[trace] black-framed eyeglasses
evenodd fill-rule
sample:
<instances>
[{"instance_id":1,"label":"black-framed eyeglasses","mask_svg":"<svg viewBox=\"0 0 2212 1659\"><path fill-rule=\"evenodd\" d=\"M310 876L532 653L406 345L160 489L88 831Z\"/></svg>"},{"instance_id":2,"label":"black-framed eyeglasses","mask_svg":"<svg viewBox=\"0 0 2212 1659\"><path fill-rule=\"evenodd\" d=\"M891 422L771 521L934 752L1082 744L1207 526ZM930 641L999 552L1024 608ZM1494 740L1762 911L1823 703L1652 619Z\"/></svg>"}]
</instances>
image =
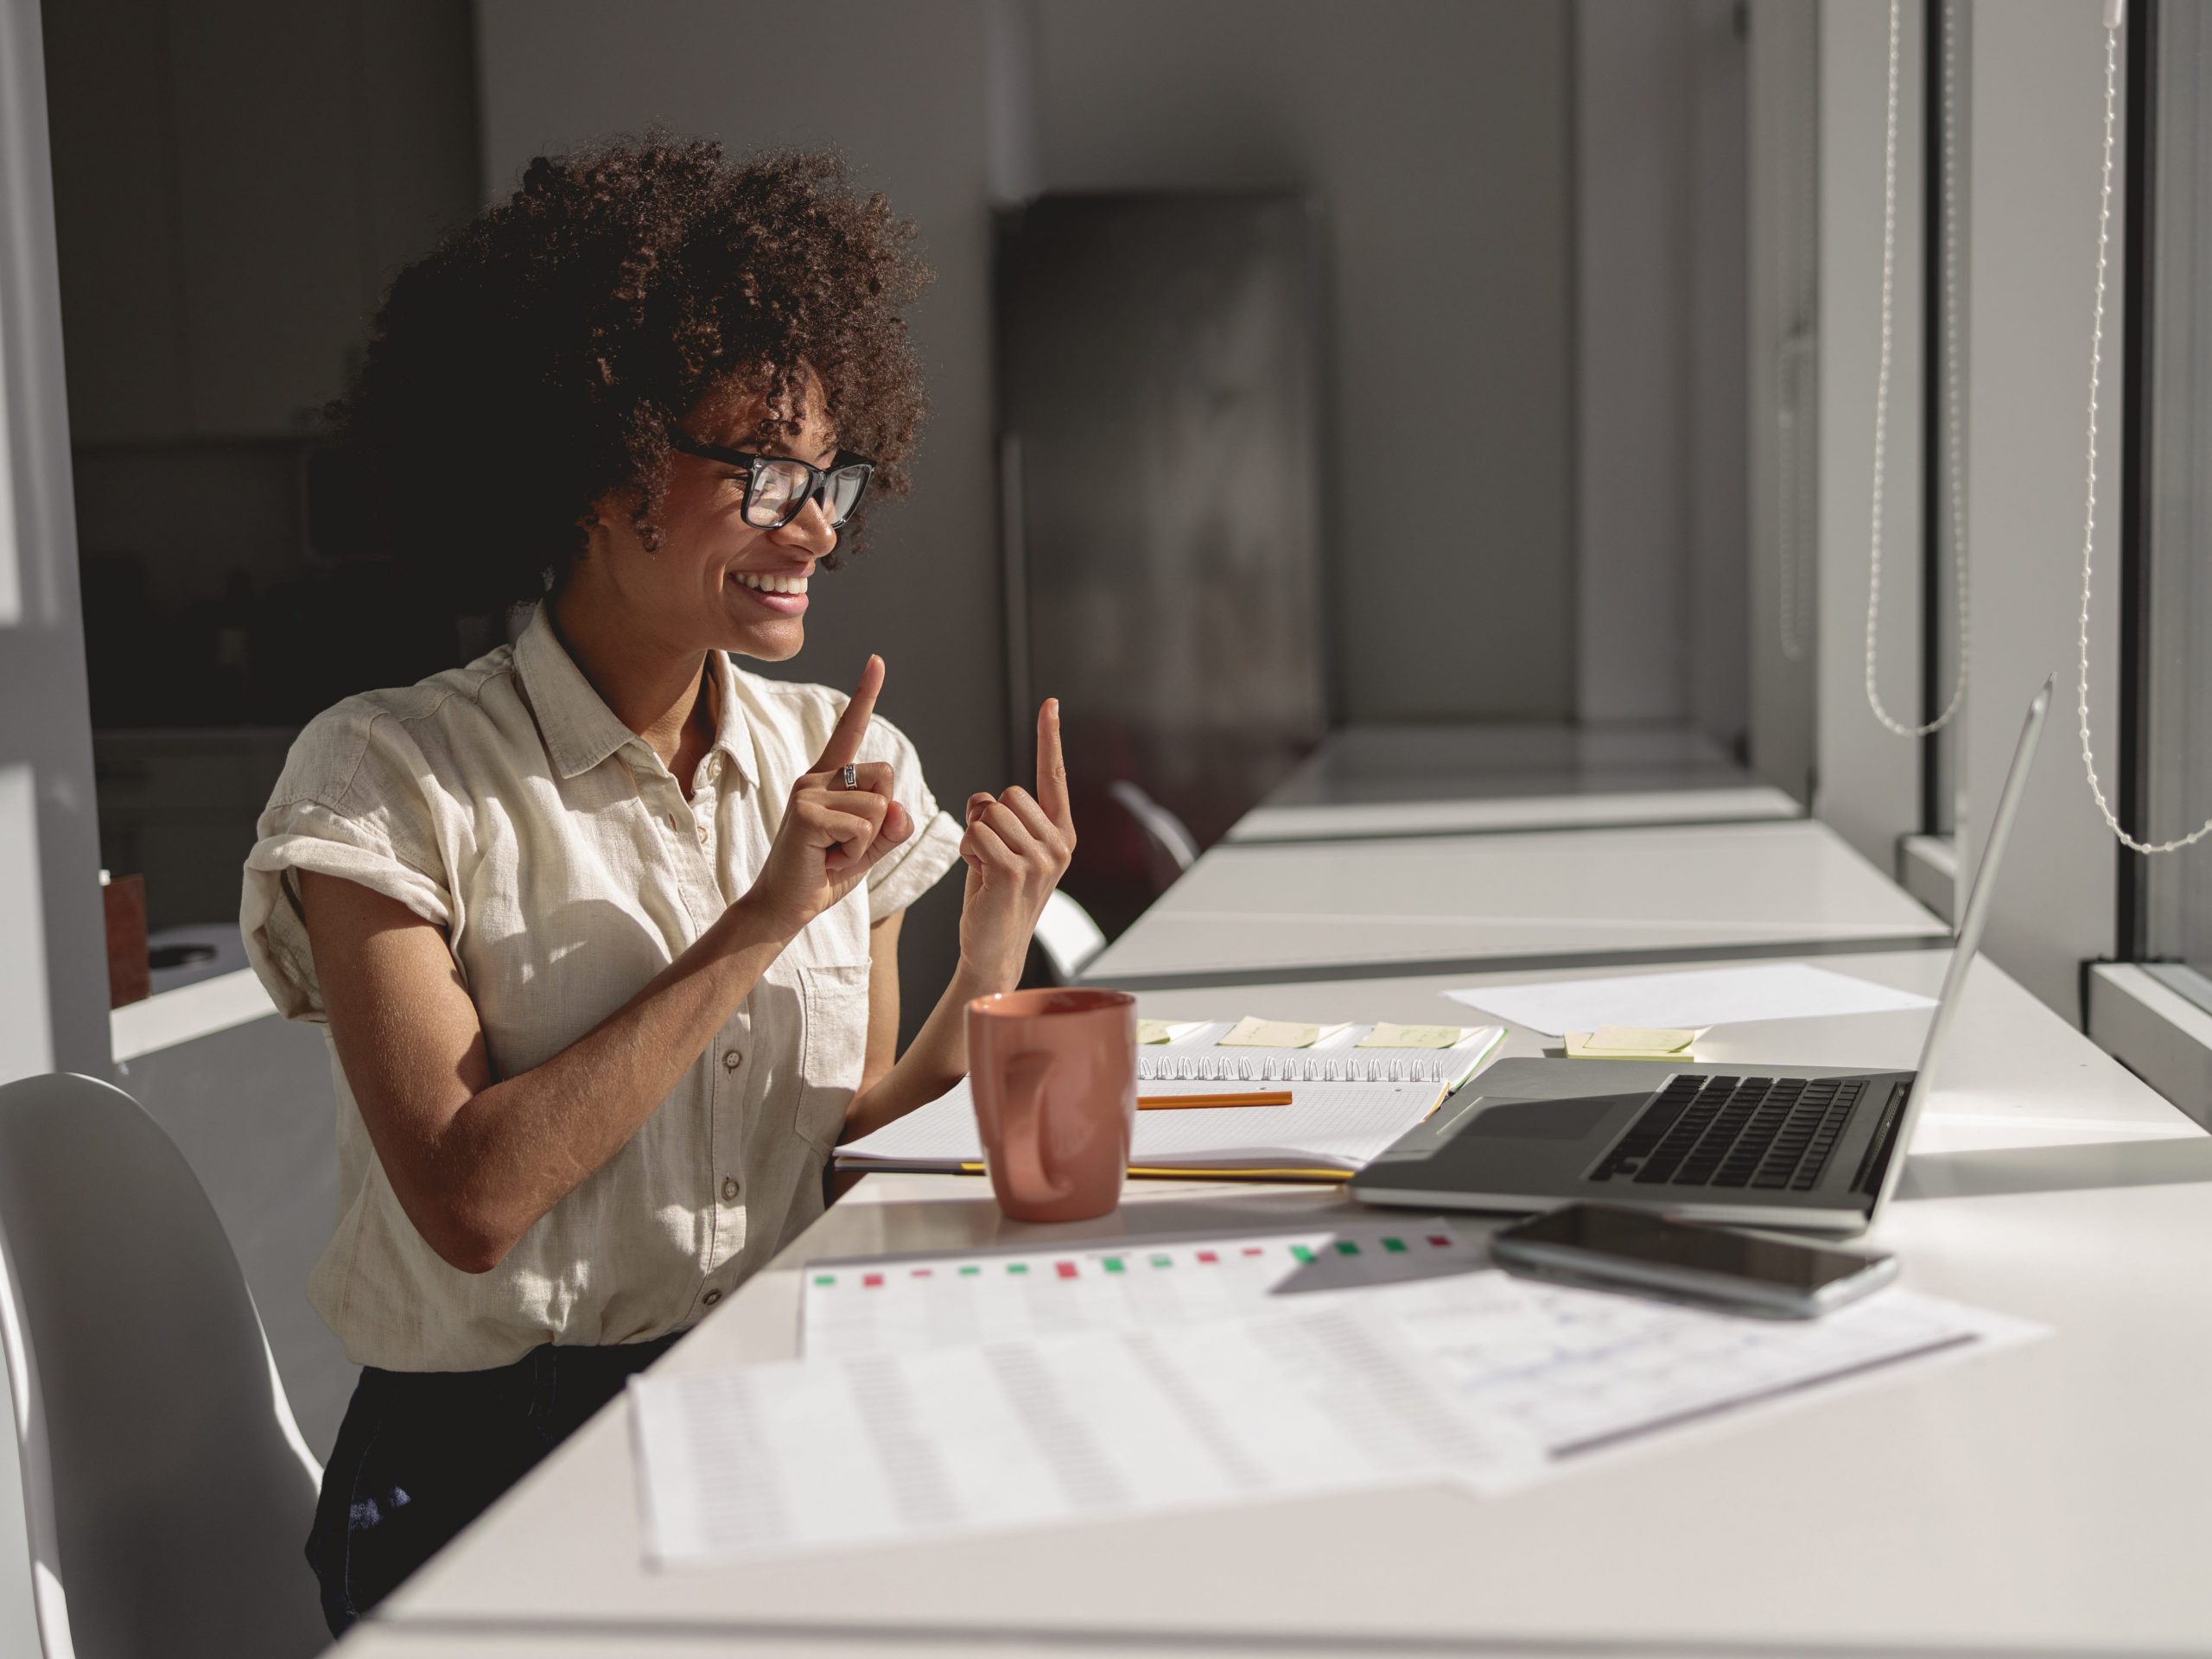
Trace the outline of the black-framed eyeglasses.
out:
<instances>
[{"instance_id":1,"label":"black-framed eyeglasses","mask_svg":"<svg viewBox=\"0 0 2212 1659\"><path fill-rule=\"evenodd\" d=\"M779 528L793 520L810 499L817 499L831 528L842 527L858 509L874 467L866 457L839 451L828 467L817 467L792 457L763 455L703 443L679 432L671 434L671 444L680 452L741 469L747 476L742 512L747 523L762 530Z\"/></svg>"}]
</instances>

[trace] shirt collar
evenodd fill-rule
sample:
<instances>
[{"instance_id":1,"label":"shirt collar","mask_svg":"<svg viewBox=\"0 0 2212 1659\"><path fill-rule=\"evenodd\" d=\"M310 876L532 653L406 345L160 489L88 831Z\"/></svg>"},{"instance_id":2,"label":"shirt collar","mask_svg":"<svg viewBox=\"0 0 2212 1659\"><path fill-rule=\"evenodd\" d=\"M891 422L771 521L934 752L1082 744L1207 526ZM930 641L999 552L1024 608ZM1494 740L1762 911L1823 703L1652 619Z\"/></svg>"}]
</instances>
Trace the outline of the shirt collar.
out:
<instances>
[{"instance_id":1,"label":"shirt collar","mask_svg":"<svg viewBox=\"0 0 2212 1659\"><path fill-rule=\"evenodd\" d=\"M536 606L516 645L513 659L551 762L563 779L576 778L632 743L643 746L643 740L614 715L560 642L543 601ZM711 650L707 655L707 673L713 677L716 724L715 747L748 783L754 781L749 737L739 704L734 671L725 652Z\"/></svg>"},{"instance_id":2,"label":"shirt collar","mask_svg":"<svg viewBox=\"0 0 2212 1659\"><path fill-rule=\"evenodd\" d=\"M722 753L732 768L750 785L757 784L752 735L741 709L735 667L726 652L712 649L707 653L706 671L711 680L716 722L715 739L711 751Z\"/></svg>"}]
</instances>

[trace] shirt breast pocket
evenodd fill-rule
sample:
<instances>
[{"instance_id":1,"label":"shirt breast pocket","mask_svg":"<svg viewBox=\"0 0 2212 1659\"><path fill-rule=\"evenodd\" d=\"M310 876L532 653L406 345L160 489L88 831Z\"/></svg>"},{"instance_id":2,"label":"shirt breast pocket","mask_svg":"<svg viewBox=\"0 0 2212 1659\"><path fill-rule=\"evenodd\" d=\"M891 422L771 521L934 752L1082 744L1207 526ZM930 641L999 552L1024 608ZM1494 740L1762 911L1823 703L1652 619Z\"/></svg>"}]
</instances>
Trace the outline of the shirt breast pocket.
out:
<instances>
[{"instance_id":1,"label":"shirt breast pocket","mask_svg":"<svg viewBox=\"0 0 2212 1659\"><path fill-rule=\"evenodd\" d=\"M870 964L866 962L799 966L803 1026L799 1090L794 1127L799 1137L826 1155L834 1149L863 1071L867 1046Z\"/></svg>"}]
</instances>

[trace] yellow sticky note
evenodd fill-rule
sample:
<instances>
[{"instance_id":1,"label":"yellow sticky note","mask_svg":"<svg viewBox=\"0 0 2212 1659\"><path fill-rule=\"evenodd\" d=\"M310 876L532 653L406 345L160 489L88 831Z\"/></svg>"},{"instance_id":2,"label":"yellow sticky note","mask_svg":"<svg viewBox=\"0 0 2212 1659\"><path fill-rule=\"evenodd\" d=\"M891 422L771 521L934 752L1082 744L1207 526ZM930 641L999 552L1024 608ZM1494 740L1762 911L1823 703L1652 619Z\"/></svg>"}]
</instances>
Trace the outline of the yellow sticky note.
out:
<instances>
[{"instance_id":1,"label":"yellow sticky note","mask_svg":"<svg viewBox=\"0 0 2212 1659\"><path fill-rule=\"evenodd\" d=\"M1356 1045L1361 1048L1446 1049L1457 1045L1464 1034L1461 1027L1428 1025L1401 1025L1382 1021Z\"/></svg>"},{"instance_id":2,"label":"yellow sticky note","mask_svg":"<svg viewBox=\"0 0 2212 1659\"><path fill-rule=\"evenodd\" d=\"M1682 1060L1691 1058L1695 1033L1692 1030L1602 1027L1592 1033L1567 1033L1565 1038L1565 1051L1568 1058Z\"/></svg>"},{"instance_id":3,"label":"yellow sticky note","mask_svg":"<svg viewBox=\"0 0 2212 1659\"><path fill-rule=\"evenodd\" d=\"M1173 1040L1173 1033L1170 1021L1159 1020L1139 1020L1136 1040L1139 1045L1166 1045Z\"/></svg>"},{"instance_id":4,"label":"yellow sticky note","mask_svg":"<svg viewBox=\"0 0 2212 1659\"><path fill-rule=\"evenodd\" d=\"M1312 1046L1319 1038L1320 1026L1284 1021L1271 1021L1248 1015L1220 1039L1217 1046L1300 1049Z\"/></svg>"}]
</instances>

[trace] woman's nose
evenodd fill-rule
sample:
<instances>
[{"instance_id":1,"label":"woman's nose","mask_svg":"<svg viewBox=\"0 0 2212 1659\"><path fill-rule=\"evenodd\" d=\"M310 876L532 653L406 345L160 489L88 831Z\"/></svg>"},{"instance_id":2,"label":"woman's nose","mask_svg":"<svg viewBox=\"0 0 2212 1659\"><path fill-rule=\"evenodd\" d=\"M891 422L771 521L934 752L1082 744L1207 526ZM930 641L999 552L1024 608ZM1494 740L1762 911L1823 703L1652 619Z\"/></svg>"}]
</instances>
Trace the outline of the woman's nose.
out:
<instances>
[{"instance_id":1,"label":"woman's nose","mask_svg":"<svg viewBox=\"0 0 2212 1659\"><path fill-rule=\"evenodd\" d=\"M836 531L830 525L818 495L810 497L799 512L786 524L772 533L772 538L781 544L804 550L818 559L835 549L837 539Z\"/></svg>"}]
</instances>

